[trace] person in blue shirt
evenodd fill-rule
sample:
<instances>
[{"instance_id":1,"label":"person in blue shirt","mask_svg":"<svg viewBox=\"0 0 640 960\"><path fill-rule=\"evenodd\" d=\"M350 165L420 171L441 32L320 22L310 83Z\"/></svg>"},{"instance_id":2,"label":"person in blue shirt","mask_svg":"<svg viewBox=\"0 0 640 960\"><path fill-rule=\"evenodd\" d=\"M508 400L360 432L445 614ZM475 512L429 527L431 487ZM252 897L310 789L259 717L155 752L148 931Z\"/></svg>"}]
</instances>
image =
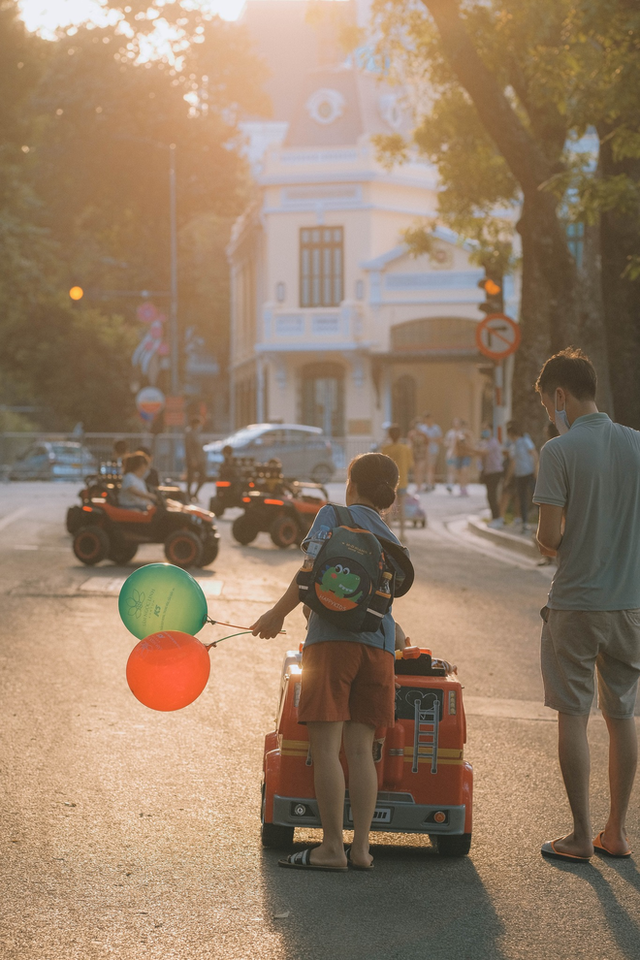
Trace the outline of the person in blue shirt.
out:
<instances>
[{"instance_id":1,"label":"person in blue shirt","mask_svg":"<svg viewBox=\"0 0 640 960\"><path fill-rule=\"evenodd\" d=\"M372 858L369 852L369 833L377 798L377 776L372 753L375 728L392 726L394 719L395 691L394 669L396 637L401 647L407 639L389 609L377 631L354 633L339 627L305 608L309 620L303 652L302 688L297 719L307 725L313 761L315 791L323 829L323 838L319 847L298 852L278 862L283 867L343 871L348 867L343 841L345 781L339 754L343 742L349 770L349 795L354 827L354 839L348 855L351 866L365 870L372 869ZM398 468L391 458L379 453L366 453L350 461L346 490L346 504L356 524L399 545L398 541L379 514L394 503L398 482ZM300 602L296 577L272 609L259 618L252 627L253 634L265 638L274 638L282 628L284 619ZM329 533L338 523L334 508L328 503L319 512L303 544L310 560L316 556Z\"/></svg>"}]
</instances>

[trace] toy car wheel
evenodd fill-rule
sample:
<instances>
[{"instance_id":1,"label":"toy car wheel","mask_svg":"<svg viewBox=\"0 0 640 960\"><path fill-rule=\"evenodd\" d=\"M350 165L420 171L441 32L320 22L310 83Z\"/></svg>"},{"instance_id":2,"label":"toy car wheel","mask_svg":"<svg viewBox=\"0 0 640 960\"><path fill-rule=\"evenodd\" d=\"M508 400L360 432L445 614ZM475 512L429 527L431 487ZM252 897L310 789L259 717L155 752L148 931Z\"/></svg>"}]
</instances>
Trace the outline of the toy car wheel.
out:
<instances>
[{"instance_id":1,"label":"toy car wheel","mask_svg":"<svg viewBox=\"0 0 640 960\"><path fill-rule=\"evenodd\" d=\"M279 516L273 522L270 528L270 535L272 540L275 545L284 549L297 542L300 533L298 524L292 517L284 516Z\"/></svg>"},{"instance_id":2,"label":"toy car wheel","mask_svg":"<svg viewBox=\"0 0 640 960\"><path fill-rule=\"evenodd\" d=\"M110 542L107 534L100 526L94 525L80 528L75 535L73 543L73 552L80 561L87 565L94 565L105 559L108 555L110 548Z\"/></svg>"},{"instance_id":3,"label":"toy car wheel","mask_svg":"<svg viewBox=\"0 0 640 960\"><path fill-rule=\"evenodd\" d=\"M311 478L313 482L320 484L324 484L330 481L333 474L333 471L329 465L325 463L315 465L311 472Z\"/></svg>"},{"instance_id":4,"label":"toy car wheel","mask_svg":"<svg viewBox=\"0 0 640 960\"><path fill-rule=\"evenodd\" d=\"M430 841L435 847L438 854L444 857L461 857L468 854L471 846L471 833L459 835L430 835Z\"/></svg>"},{"instance_id":5,"label":"toy car wheel","mask_svg":"<svg viewBox=\"0 0 640 960\"><path fill-rule=\"evenodd\" d=\"M203 545L201 562L201 566L207 566L215 561L219 551L219 538L213 534L208 534L204 541Z\"/></svg>"},{"instance_id":6,"label":"toy car wheel","mask_svg":"<svg viewBox=\"0 0 640 960\"><path fill-rule=\"evenodd\" d=\"M180 529L169 534L164 543L165 556L169 562L183 568L194 566L200 566L202 562L203 548L200 538L193 532L187 529Z\"/></svg>"},{"instance_id":7,"label":"toy car wheel","mask_svg":"<svg viewBox=\"0 0 640 960\"><path fill-rule=\"evenodd\" d=\"M237 542L244 545L251 543L257 536L259 529L253 521L245 515L242 515L233 522L232 529L232 533Z\"/></svg>"},{"instance_id":8,"label":"toy car wheel","mask_svg":"<svg viewBox=\"0 0 640 960\"><path fill-rule=\"evenodd\" d=\"M294 836L294 828L268 823L263 823L261 830L261 841L263 846L268 848L287 849L292 845Z\"/></svg>"},{"instance_id":9,"label":"toy car wheel","mask_svg":"<svg viewBox=\"0 0 640 960\"><path fill-rule=\"evenodd\" d=\"M108 558L118 565L124 565L134 558L137 552L138 544L123 543L118 545L112 544L108 553Z\"/></svg>"}]
</instances>

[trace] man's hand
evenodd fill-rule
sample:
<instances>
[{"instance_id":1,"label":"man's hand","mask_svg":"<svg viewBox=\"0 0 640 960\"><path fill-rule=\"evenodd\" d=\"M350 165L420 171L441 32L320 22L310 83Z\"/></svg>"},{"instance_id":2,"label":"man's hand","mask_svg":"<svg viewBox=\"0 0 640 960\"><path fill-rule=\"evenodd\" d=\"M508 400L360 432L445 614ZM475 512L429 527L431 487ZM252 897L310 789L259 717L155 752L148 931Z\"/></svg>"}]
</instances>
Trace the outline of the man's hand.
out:
<instances>
[{"instance_id":1,"label":"man's hand","mask_svg":"<svg viewBox=\"0 0 640 960\"><path fill-rule=\"evenodd\" d=\"M284 621L284 616L274 607L261 616L250 628L254 636L259 636L263 639L270 639L276 637L282 629Z\"/></svg>"}]
</instances>

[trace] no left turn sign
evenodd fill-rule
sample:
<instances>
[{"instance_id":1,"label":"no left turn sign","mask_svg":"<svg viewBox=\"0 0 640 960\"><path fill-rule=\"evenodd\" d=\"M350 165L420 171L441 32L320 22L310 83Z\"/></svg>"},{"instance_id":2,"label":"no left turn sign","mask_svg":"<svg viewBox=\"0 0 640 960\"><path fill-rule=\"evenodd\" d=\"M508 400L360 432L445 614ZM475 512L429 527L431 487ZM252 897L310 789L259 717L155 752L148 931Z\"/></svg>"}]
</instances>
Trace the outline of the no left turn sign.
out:
<instances>
[{"instance_id":1,"label":"no left turn sign","mask_svg":"<svg viewBox=\"0 0 640 960\"><path fill-rule=\"evenodd\" d=\"M521 333L519 325L511 318L505 314L495 313L487 316L476 328L476 345L481 353L494 360L502 360L516 352L521 341Z\"/></svg>"}]
</instances>

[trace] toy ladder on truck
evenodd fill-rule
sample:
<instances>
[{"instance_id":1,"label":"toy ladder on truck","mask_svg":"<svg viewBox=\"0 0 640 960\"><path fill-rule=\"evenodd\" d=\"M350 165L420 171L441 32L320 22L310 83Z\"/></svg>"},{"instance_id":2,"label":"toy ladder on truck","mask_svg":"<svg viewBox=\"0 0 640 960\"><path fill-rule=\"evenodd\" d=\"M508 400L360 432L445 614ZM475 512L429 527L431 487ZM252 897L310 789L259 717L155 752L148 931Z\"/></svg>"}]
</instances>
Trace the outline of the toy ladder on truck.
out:
<instances>
[{"instance_id":1,"label":"toy ladder on truck","mask_svg":"<svg viewBox=\"0 0 640 960\"><path fill-rule=\"evenodd\" d=\"M414 704L415 709L414 732L414 743L412 773L416 774L419 770L419 759L431 759L431 774L437 774L438 735L440 702L435 698L430 708L424 709L422 699L415 699Z\"/></svg>"}]
</instances>

